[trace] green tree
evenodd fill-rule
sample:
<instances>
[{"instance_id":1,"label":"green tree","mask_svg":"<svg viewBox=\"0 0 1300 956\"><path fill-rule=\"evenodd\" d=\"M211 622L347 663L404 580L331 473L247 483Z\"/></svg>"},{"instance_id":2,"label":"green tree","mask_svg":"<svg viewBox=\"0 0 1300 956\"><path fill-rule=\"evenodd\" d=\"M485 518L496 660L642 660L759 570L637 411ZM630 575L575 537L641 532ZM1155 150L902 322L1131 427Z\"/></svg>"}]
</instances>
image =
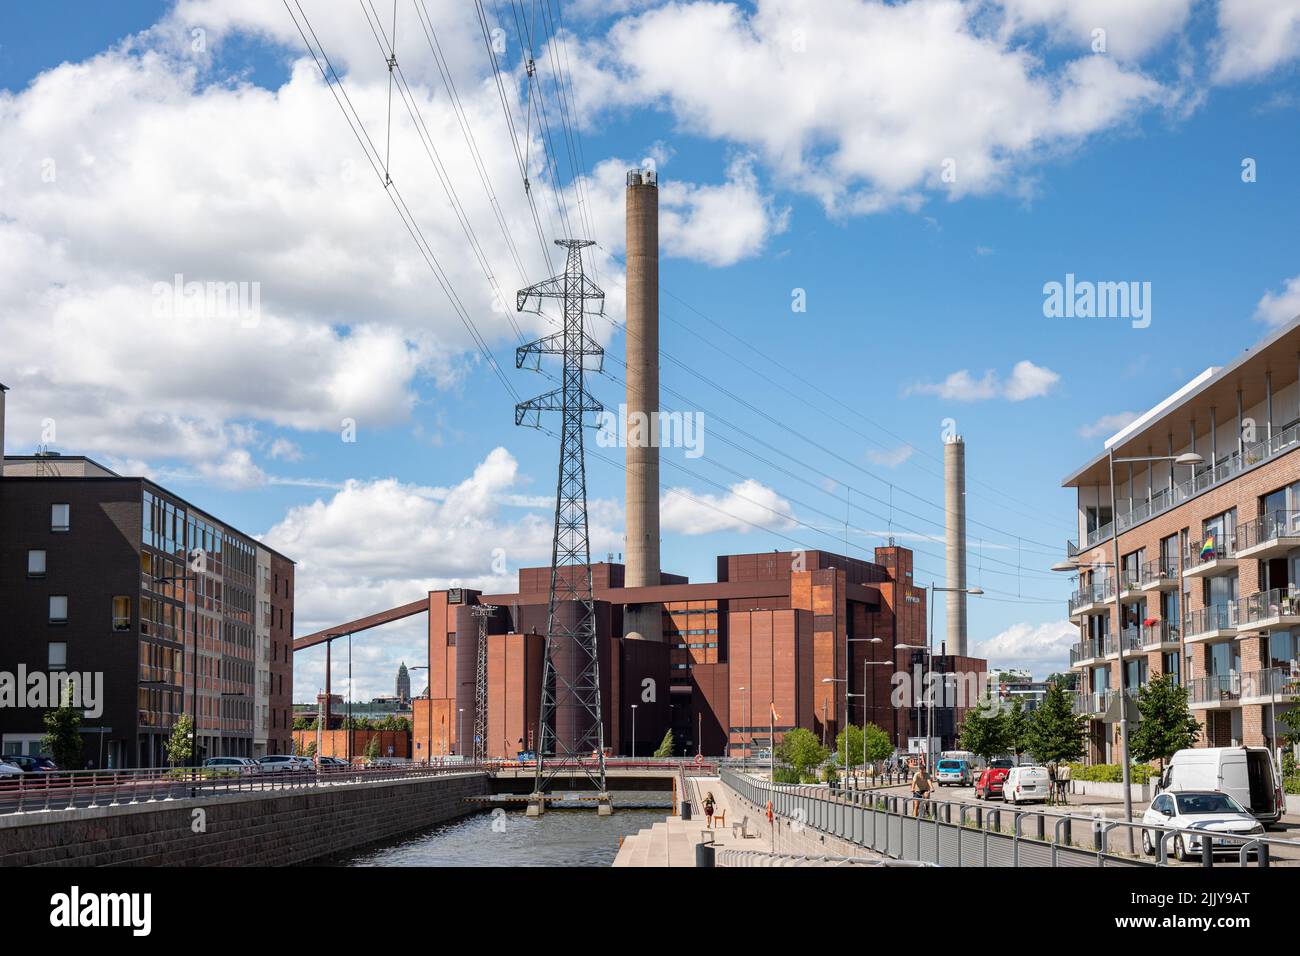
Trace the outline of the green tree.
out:
<instances>
[{"instance_id":1,"label":"green tree","mask_svg":"<svg viewBox=\"0 0 1300 956\"><path fill-rule=\"evenodd\" d=\"M1031 722L1030 715L1024 708L1021 700L1018 696L1013 701L1012 707L1003 713L1004 731L1004 747L1012 752L1017 759L1028 749L1028 742Z\"/></svg>"},{"instance_id":2,"label":"green tree","mask_svg":"<svg viewBox=\"0 0 1300 956\"><path fill-rule=\"evenodd\" d=\"M851 772L863 763L864 736L862 728L852 724L849 724L837 734L834 753L842 761L844 757L847 737L847 763L846 772Z\"/></svg>"},{"instance_id":3,"label":"green tree","mask_svg":"<svg viewBox=\"0 0 1300 956\"><path fill-rule=\"evenodd\" d=\"M80 769L82 762L83 742L80 730L83 713L72 706L74 683L70 680L64 688L62 705L43 714L45 733L41 743L43 752L48 753L58 767L66 769Z\"/></svg>"},{"instance_id":4,"label":"green tree","mask_svg":"<svg viewBox=\"0 0 1300 956\"><path fill-rule=\"evenodd\" d=\"M868 763L875 765L889 758L893 752L894 746L888 734L885 730L873 723L868 723L864 729L865 757Z\"/></svg>"},{"instance_id":5,"label":"green tree","mask_svg":"<svg viewBox=\"0 0 1300 956\"><path fill-rule=\"evenodd\" d=\"M1033 712L1026 741L1027 749L1040 763L1077 761L1082 758L1084 751L1083 739L1084 724L1082 719L1074 714L1070 700L1060 683L1051 683L1043 703Z\"/></svg>"},{"instance_id":6,"label":"green tree","mask_svg":"<svg viewBox=\"0 0 1300 956\"><path fill-rule=\"evenodd\" d=\"M815 770L828 759L829 752L812 732L804 728L795 728L785 733L775 752L776 759L791 768L797 776L800 782L816 782Z\"/></svg>"},{"instance_id":7,"label":"green tree","mask_svg":"<svg viewBox=\"0 0 1300 956\"><path fill-rule=\"evenodd\" d=\"M673 735L670 728L666 732L659 746L654 753L652 757L659 758L667 758L673 756L675 747Z\"/></svg>"},{"instance_id":8,"label":"green tree","mask_svg":"<svg viewBox=\"0 0 1300 956\"><path fill-rule=\"evenodd\" d=\"M165 745L166 755L169 763L174 767L188 765L192 760L194 755L193 718L189 715L181 715L174 724L170 735Z\"/></svg>"},{"instance_id":9,"label":"green tree","mask_svg":"<svg viewBox=\"0 0 1300 956\"><path fill-rule=\"evenodd\" d=\"M315 757L317 750L317 746L315 740L311 740L307 745L304 752L304 756Z\"/></svg>"},{"instance_id":10,"label":"green tree","mask_svg":"<svg viewBox=\"0 0 1300 956\"><path fill-rule=\"evenodd\" d=\"M1144 762L1159 760L1162 767L1176 751L1194 747L1202 727L1189 710L1187 689L1176 684L1171 674L1159 674L1139 689L1137 703L1140 719L1130 733L1130 752L1135 759Z\"/></svg>"},{"instance_id":11,"label":"green tree","mask_svg":"<svg viewBox=\"0 0 1300 956\"><path fill-rule=\"evenodd\" d=\"M1007 750L1007 721L1005 715L990 697L985 696L978 701L977 706L968 710L964 717L960 732L960 740L961 748L987 759Z\"/></svg>"},{"instance_id":12,"label":"green tree","mask_svg":"<svg viewBox=\"0 0 1300 956\"><path fill-rule=\"evenodd\" d=\"M1287 729L1281 736L1284 742L1293 747L1300 743L1300 696L1292 696L1289 702L1294 705L1285 711L1275 708L1276 714L1276 721Z\"/></svg>"},{"instance_id":13,"label":"green tree","mask_svg":"<svg viewBox=\"0 0 1300 956\"><path fill-rule=\"evenodd\" d=\"M364 752L367 762L373 762L379 758L380 754L380 743L378 734L372 734L368 740Z\"/></svg>"}]
</instances>

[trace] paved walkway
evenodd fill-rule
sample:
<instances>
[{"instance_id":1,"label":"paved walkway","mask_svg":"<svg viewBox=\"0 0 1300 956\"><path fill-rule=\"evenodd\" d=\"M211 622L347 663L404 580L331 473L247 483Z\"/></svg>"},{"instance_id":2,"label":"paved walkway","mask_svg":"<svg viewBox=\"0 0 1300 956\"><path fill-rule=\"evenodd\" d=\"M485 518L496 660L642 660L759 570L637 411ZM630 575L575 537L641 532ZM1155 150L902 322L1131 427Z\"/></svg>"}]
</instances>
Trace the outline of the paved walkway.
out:
<instances>
[{"instance_id":1,"label":"paved walkway","mask_svg":"<svg viewBox=\"0 0 1300 956\"><path fill-rule=\"evenodd\" d=\"M711 840L716 847L771 851L771 845L764 828L751 816L747 827L748 837L742 837L738 828L733 829L733 824L740 824L746 813L737 806L733 808L730 793L717 777L687 777L693 814L689 821L675 815L625 838L613 866L618 867L695 867L695 844ZM702 809L704 795L710 792L714 795L717 813L725 814L725 825L708 829Z\"/></svg>"}]
</instances>

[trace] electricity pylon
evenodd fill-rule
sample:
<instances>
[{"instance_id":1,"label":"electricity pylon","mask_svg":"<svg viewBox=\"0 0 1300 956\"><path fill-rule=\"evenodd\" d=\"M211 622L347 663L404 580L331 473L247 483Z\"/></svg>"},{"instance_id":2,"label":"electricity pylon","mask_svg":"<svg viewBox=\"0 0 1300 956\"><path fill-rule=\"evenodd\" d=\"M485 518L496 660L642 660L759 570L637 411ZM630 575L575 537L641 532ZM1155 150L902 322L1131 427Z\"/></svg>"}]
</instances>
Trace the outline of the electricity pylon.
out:
<instances>
[{"instance_id":1,"label":"electricity pylon","mask_svg":"<svg viewBox=\"0 0 1300 956\"><path fill-rule=\"evenodd\" d=\"M516 309L540 312L544 298L560 299L563 304L563 330L516 349L516 366L539 368L542 355L562 355L562 387L516 406L516 423L540 427L541 412L561 412L560 451L546 636L533 799L530 812L541 812L545 789L557 768L547 769L547 761L577 763L595 785L603 807L608 807L600 686L599 657L591 571L584 456L583 427L602 411L600 403L586 393L584 382L585 358L595 356L597 369L604 351L584 329L585 301L598 302L597 314L603 313L605 293L583 274L581 249L594 244L588 240L555 240L568 253L564 272L518 292Z\"/></svg>"},{"instance_id":2,"label":"electricity pylon","mask_svg":"<svg viewBox=\"0 0 1300 956\"><path fill-rule=\"evenodd\" d=\"M476 763L481 763L486 759L488 734L487 715L488 682L487 665L487 629L488 619L499 609L495 605L476 605L471 608L471 614L478 620L478 638L476 659L475 708L473 751L473 758Z\"/></svg>"}]
</instances>

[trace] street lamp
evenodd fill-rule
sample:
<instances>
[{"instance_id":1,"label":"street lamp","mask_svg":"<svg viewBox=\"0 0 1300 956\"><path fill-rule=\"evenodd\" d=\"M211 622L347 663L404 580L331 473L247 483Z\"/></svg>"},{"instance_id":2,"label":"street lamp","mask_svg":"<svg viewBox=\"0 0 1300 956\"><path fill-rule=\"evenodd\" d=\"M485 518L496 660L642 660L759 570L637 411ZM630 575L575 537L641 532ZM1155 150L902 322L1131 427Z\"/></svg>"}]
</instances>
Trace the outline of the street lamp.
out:
<instances>
[{"instance_id":1,"label":"street lamp","mask_svg":"<svg viewBox=\"0 0 1300 956\"><path fill-rule=\"evenodd\" d=\"M936 592L949 593L961 593L978 596L984 594L983 589L977 586L965 588L943 587L936 586L932 583L929 589L929 610L927 652L927 659L932 669L933 650L932 652L934 615L933 610L933 597ZM926 731L926 742L925 746L927 771L933 774L934 768L931 744L934 732L934 698L933 687L928 687L927 692L929 702ZM945 676L945 689L947 684Z\"/></svg>"},{"instance_id":2,"label":"street lamp","mask_svg":"<svg viewBox=\"0 0 1300 956\"><path fill-rule=\"evenodd\" d=\"M1193 452L1172 456L1141 456L1118 458L1114 457L1114 451L1111 447L1108 452L1109 491L1111 516L1111 535L1113 570L1115 576L1114 599L1116 633L1119 652L1119 697L1122 773L1125 819L1131 823L1133 816L1132 805L1128 723L1127 716L1127 686L1122 635L1122 608L1120 600L1120 559L1118 541L1118 516L1116 506L1114 467L1116 463L1148 463L1160 461L1170 461L1173 465L1184 464L1193 466L1203 463L1203 457ZM1133 847L1133 827L1126 827L1131 851Z\"/></svg>"},{"instance_id":3,"label":"street lamp","mask_svg":"<svg viewBox=\"0 0 1300 956\"><path fill-rule=\"evenodd\" d=\"M747 688L743 685L738 688L742 696L742 772L747 771L748 744L745 735L745 729L748 725L746 714L746 704L747 698L746 694Z\"/></svg>"},{"instance_id":4,"label":"street lamp","mask_svg":"<svg viewBox=\"0 0 1300 956\"><path fill-rule=\"evenodd\" d=\"M632 734L631 743L631 756L634 761L635 759L636 732L635 723L637 706L635 703L630 705L632 713L631 716L632 726L631 730Z\"/></svg>"}]
</instances>

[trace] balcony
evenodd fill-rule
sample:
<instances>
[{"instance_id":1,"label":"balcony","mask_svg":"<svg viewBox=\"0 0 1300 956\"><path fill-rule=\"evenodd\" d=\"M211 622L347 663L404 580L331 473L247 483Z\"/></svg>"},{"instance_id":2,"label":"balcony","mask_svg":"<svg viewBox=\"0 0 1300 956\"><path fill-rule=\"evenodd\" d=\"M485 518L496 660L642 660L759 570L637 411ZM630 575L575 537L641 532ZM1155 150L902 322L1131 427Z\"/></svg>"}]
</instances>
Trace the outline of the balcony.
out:
<instances>
[{"instance_id":1,"label":"balcony","mask_svg":"<svg viewBox=\"0 0 1300 956\"><path fill-rule=\"evenodd\" d=\"M1098 716L1104 713L1109 696L1109 690L1099 692L1077 692L1073 704L1073 712L1078 716Z\"/></svg>"},{"instance_id":2,"label":"balcony","mask_svg":"<svg viewBox=\"0 0 1300 956\"><path fill-rule=\"evenodd\" d=\"M1300 548L1300 511L1283 511L1268 512L1237 528L1237 558L1242 559L1266 559L1283 556L1293 549Z\"/></svg>"},{"instance_id":3,"label":"balcony","mask_svg":"<svg viewBox=\"0 0 1300 956\"><path fill-rule=\"evenodd\" d=\"M1184 617L1183 628L1184 640L1189 643L1198 642L1207 643L1233 639L1237 636L1237 608L1235 604L1212 605L1191 612Z\"/></svg>"},{"instance_id":4,"label":"balcony","mask_svg":"<svg viewBox=\"0 0 1300 956\"><path fill-rule=\"evenodd\" d=\"M1235 673L1205 676L1191 680L1188 684L1189 705L1197 709L1213 709L1240 706L1242 694L1242 674Z\"/></svg>"},{"instance_id":5,"label":"balcony","mask_svg":"<svg viewBox=\"0 0 1300 956\"><path fill-rule=\"evenodd\" d=\"M1142 630L1140 627L1133 626L1124 629L1118 637L1113 634L1107 636L1106 643L1106 655L1109 657L1122 652L1124 656L1134 656L1142 653L1144 649Z\"/></svg>"},{"instance_id":6,"label":"balcony","mask_svg":"<svg viewBox=\"0 0 1300 956\"><path fill-rule=\"evenodd\" d=\"M1085 586L1072 594L1069 599L1069 613L1072 620L1084 616L1108 613L1108 607L1107 602L1114 599L1114 578L1107 578L1104 582Z\"/></svg>"},{"instance_id":7,"label":"balcony","mask_svg":"<svg viewBox=\"0 0 1300 956\"><path fill-rule=\"evenodd\" d=\"M1120 534L1155 516L1168 510L1267 461L1300 447L1300 423L1281 429L1277 429L1271 438L1245 447L1243 454L1234 454L1225 462L1152 495L1150 500L1136 503L1129 510L1118 515L1117 527ZM1113 532L1110 521L1087 534L1085 550L1108 540Z\"/></svg>"},{"instance_id":8,"label":"balcony","mask_svg":"<svg viewBox=\"0 0 1300 956\"><path fill-rule=\"evenodd\" d=\"M1122 570L1119 575L1120 583L1120 599L1125 601L1140 597L1142 592L1141 585L1141 573L1139 568L1132 570Z\"/></svg>"},{"instance_id":9,"label":"balcony","mask_svg":"<svg viewBox=\"0 0 1300 956\"><path fill-rule=\"evenodd\" d=\"M1070 661L1071 667L1082 665L1103 659L1104 651L1101 641L1094 639L1079 642L1070 648Z\"/></svg>"},{"instance_id":10,"label":"balcony","mask_svg":"<svg viewBox=\"0 0 1300 956\"><path fill-rule=\"evenodd\" d=\"M1300 624L1300 591L1292 587L1284 589L1275 589L1250 595L1238 604L1237 631L1242 632L1266 631L1278 628L1285 628Z\"/></svg>"},{"instance_id":11,"label":"balcony","mask_svg":"<svg viewBox=\"0 0 1300 956\"><path fill-rule=\"evenodd\" d=\"M1143 650L1152 651L1177 650L1181 644L1181 628L1179 622L1165 620L1143 625Z\"/></svg>"},{"instance_id":12,"label":"balcony","mask_svg":"<svg viewBox=\"0 0 1300 956\"><path fill-rule=\"evenodd\" d=\"M1176 591L1180 588L1179 574L1176 558L1172 559L1159 558L1143 564L1140 573L1138 585L1139 589L1144 592L1157 591L1155 592Z\"/></svg>"},{"instance_id":13,"label":"balcony","mask_svg":"<svg viewBox=\"0 0 1300 956\"><path fill-rule=\"evenodd\" d=\"M1216 533L1199 541L1192 542L1184 555L1182 577L1187 578L1211 577L1231 573L1237 569L1236 540L1235 532Z\"/></svg>"}]
</instances>

